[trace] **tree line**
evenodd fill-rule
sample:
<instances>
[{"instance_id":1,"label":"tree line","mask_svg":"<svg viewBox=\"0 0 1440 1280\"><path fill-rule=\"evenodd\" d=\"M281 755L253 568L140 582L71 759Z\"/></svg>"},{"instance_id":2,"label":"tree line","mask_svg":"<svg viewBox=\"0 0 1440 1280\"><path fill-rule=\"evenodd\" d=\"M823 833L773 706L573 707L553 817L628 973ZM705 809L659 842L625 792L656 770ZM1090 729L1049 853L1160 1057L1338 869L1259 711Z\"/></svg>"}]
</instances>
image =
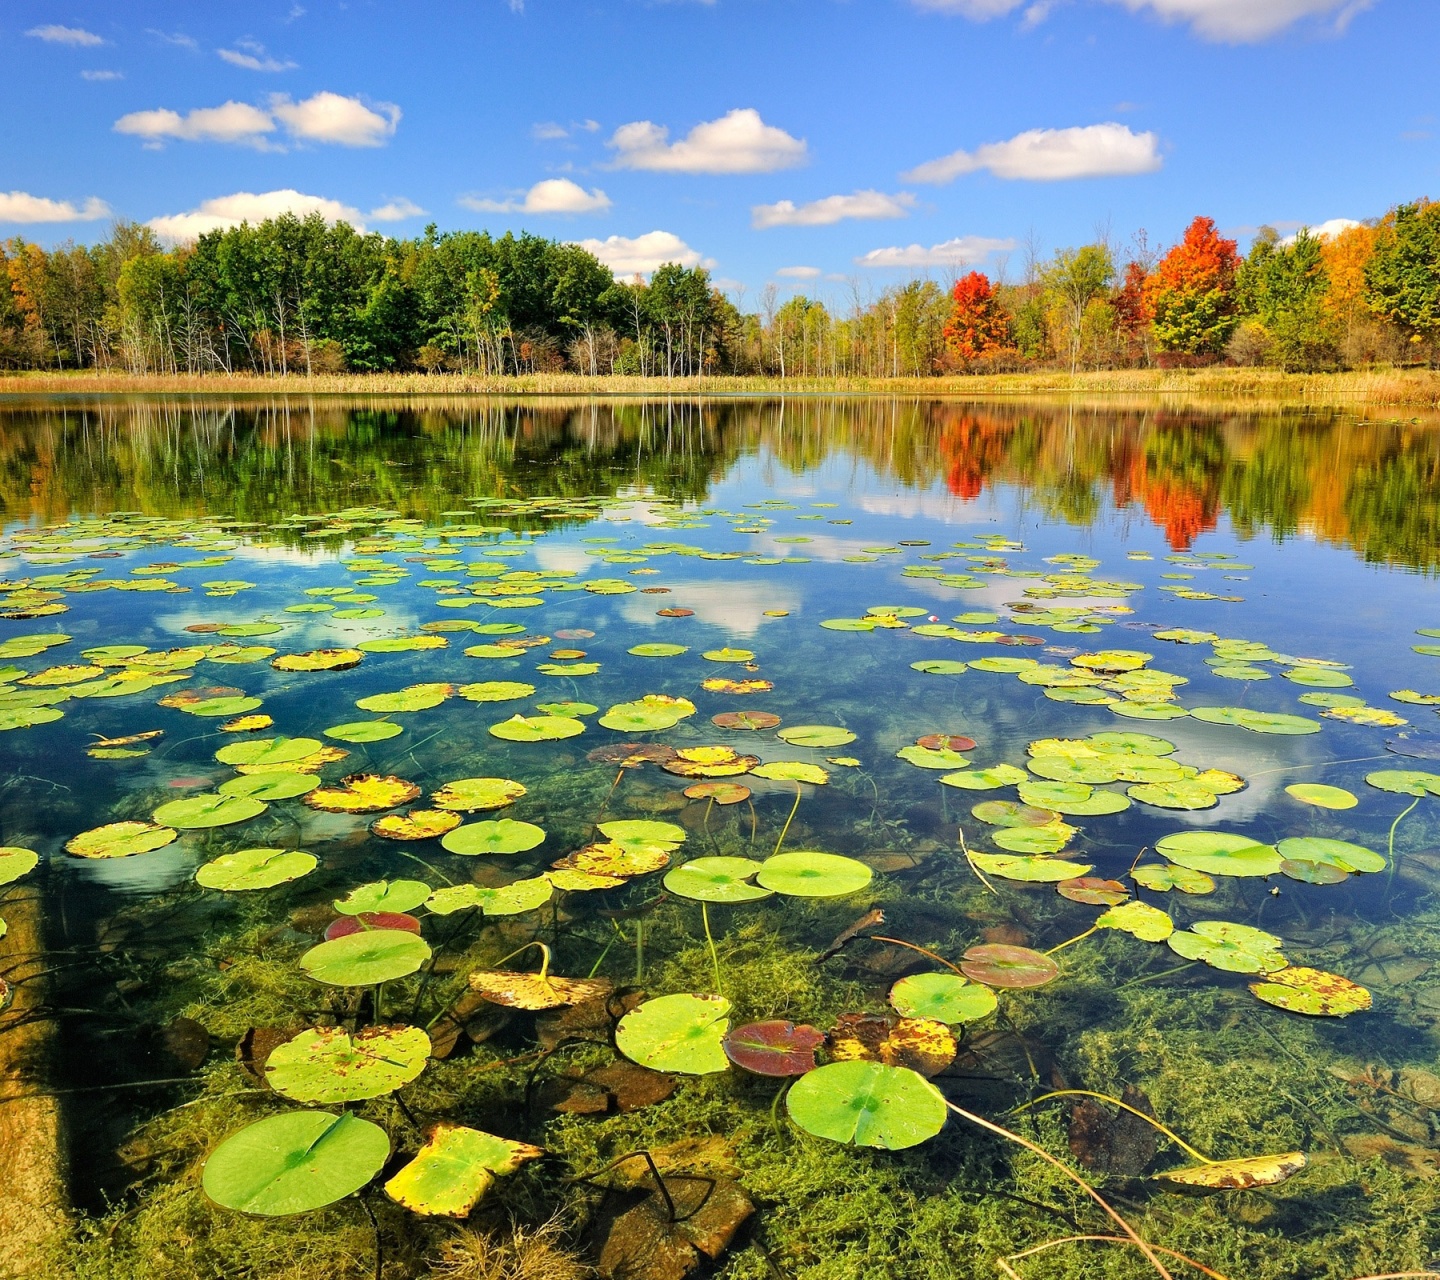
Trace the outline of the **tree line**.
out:
<instances>
[{"instance_id":1,"label":"tree line","mask_svg":"<svg viewBox=\"0 0 1440 1280\"><path fill-rule=\"evenodd\" d=\"M0 247L0 367L12 369L107 369L143 374L261 373L282 375L409 370L510 374L565 371L666 377L725 374L789 377L902 376L1056 368L1084 369L1227 363L1309 370L1436 362L1440 355L1440 204L1423 200L1397 206L1381 218L1320 237L1304 229L1289 238L1263 227L1246 255L1202 216L1163 254L1140 233L1122 253L1106 238L1044 258L1028 249L1015 280L972 271L945 287L931 279L914 279L867 298L853 285L848 307L798 295L782 301L772 284L749 312L714 286L706 270L668 263L645 280L620 281L587 249L529 234L436 231L405 241L293 214L208 233L192 244L168 247L143 225L118 223L101 243L44 248L15 238Z\"/></svg>"}]
</instances>

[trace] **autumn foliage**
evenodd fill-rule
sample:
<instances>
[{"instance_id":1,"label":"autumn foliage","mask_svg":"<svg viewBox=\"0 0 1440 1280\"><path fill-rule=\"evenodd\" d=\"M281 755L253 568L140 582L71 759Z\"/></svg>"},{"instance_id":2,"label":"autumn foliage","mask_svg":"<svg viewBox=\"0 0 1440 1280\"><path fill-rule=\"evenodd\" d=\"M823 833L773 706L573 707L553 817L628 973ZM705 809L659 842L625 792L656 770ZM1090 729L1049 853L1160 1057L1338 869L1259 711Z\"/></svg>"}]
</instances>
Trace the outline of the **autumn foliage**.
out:
<instances>
[{"instance_id":1,"label":"autumn foliage","mask_svg":"<svg viewBox=\"0 0 1440 1280\"><path fill-rule=\"evenodd\" d=\"M981 272L972 272L956 282L952 291L953 304L950 315L943 329L943 336L948 350L955 356L967 362L995 355L1010 347L1010 318L996 298L989 278Z\"/></svg>"},{"instance_id":2,"label":"autumn foliage","mask_svg":"<svg viewBox=\"0 0 1440 1280\"><path fill-rule=\"evenodd\" d=\"M1235 241L1221 237L1212 218L1196 217L1187 229L1182 240L1162 258L1144 284L1144 298L1152 317L1158 349L1195 356L1216 355L1222 352L1236 324L1237 303L1234 286L1240 259Z\"/></svg>"}]
</instances>

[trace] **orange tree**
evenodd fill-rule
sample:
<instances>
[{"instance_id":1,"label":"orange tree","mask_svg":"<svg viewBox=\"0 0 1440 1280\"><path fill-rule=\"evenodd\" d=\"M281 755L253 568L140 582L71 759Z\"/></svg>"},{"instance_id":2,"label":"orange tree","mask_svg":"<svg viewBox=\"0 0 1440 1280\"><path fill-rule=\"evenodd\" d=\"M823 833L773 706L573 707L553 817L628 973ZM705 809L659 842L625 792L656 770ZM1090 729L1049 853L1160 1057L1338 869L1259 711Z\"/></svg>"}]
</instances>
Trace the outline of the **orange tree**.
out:
<instances>
[{"instance_id":1,"label":"orange tree","mask_svg":"<svg viewBox=\"0 0 1440 1280\"><path fill-rule=\"evenodd\" d=\"M997 354L1011 346L1010 318L995 296L991 282L985 274L973 271L955 283L952 292L953 307L942 332L948 350L963 361L970 361Z\"/></svg>"},{"instance_id":2,"label":"orange tree","mask_svg":"<svg viewBox=\"0 0 1440 1280\"><path fill-rule=\"evenodd\" d=\"M1220 237L1212 218L1196 217L1187 229L1181 242L1164 256L1144 283L1145 303L1151 315L1157 346L1161 351L1200 356L1221 353L1237 322L1236 275L1240 260L1235 241Z\"/></svg>"}]
</instances>

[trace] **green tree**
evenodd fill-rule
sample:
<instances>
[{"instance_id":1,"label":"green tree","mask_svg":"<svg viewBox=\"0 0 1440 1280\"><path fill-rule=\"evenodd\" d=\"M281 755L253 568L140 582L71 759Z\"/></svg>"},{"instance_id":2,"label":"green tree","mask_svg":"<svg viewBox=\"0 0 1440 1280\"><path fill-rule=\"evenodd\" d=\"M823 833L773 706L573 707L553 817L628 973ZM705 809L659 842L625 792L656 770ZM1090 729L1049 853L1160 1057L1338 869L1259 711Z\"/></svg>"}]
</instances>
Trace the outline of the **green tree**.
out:
<instances>
[{"instance_id":1,"label":"green tree","mask_svg":"<svg viewBox=\"0 0 1440 1280\"><path fill-rule=\"evenodd\" d=\"M1365 267L1366 303L1372 312L1404 328L1413 343L1440 340L1440 203L1422 201L1398 206L1380 224L1373 251Z\"/></svg>"},{"instance_id":2,"label":"green tree","mask_svg":"<svg viewBox=\"0 0 1440 1280\"><path fill-rule=\"evenodd\" d=\"M1115 275L1115 265L1108 246L1096 243L1073 249L1061 249L1041 273L1041 282L1052 303L1062 318L1065 347L1073 373L1078 366L1085 338L1086 314L1091 302L1107 294Z\"/></svg>"},{"instance_id":3,"label":"green tree","mask_svg":"<svg viewBox=\"0 0 1440 1280\"><path fill-rule=\"evenodd\" d=\"M1289 244L1283 244L1273 228L1263 227L1257 236L1236 277L1236 296L1239 312L1259 323L1269 340L1270 359L1288 369L1314 369L1334 365L1338 357L1325 306L1329 283L1320 241L1303 228Z\"/></svg>"}]
</instances>

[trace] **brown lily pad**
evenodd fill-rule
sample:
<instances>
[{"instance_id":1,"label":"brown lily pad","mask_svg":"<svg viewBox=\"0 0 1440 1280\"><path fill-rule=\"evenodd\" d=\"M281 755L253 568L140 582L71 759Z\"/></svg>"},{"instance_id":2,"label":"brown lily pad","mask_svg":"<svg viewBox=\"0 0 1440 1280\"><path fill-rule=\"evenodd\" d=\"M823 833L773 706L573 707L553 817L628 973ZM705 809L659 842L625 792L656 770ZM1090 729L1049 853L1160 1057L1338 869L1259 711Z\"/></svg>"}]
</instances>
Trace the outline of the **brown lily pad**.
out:
<instances>
[{"instance_id":1,"label":"brown lily pad","mask_svg":"<svg viewBox=\"0 0 1440 1280\"><path fill-rule=\"evenodd\" d=\"M1071 1153L1085 1167L1102 1172L1131 1177L1140 1175L1155 1157L1158 1149L1158 1135L1154 1127L1127 1111L1107 1107L1089 1098L1078 1101L1071 1112L1068 1137ZM1128 1085L1120 1099L1128 1105L1153 1117L1154 1112L1146 1094Z\"/></svg>"},{"instance_id":2,"label":"brown lily pad","mask_svg":"<svg viewBox=\"0 0 1440 1280\"><path fill-rule=\"evenodd\" d=\"M967 736L935 733L922 736L916 740L916 745L924 749L933 751L948 750L962 753L974 750L977 746L976 740Z\"/></svg>"},{"instance_id":3,"label":"brown lily pad","mask_svg":"<svg viewBox=\"0 0 1440 1280\"><path fill-rule=\"evenodd\" d=\"M688 617L693 616L694 611L690 609L677 607L668 607L657 610L657 616L673 618Z\"/></svg>"},{"instance_id":4,"label":"brown lily pad","mask_svg":"<svg viewBox=\"0 0 1440 1280\"><path fill-rule=\"evenodd\" d=\"M707 781L694 784L685 789L683 794L690 799L709 799L722 806L743 802L751 796L751 790L742 784L718 781Z\"/></svg>"},{"instance_id":5,"label":"brown lily pad","mask_svg":"<svg viewBox=\"0 0 1440 1280\"><path fill-rule=\"evenodd\" d=\"M238 1065L251 1082L268 1087L265 1071L265 1066L273 1050L295 1038L304 1028L252 1027L243 1033L236 1045L235 1055Z\"/></svg>"},{"instance_id":6,"label":"brown lily pad","mask_svg":"<svg viewBox=\"0 0 1440 1280\"><path fill-rule=\"evenodd\" d=\"M181 1070L190 1071L198 1069L209 1054L211 1039L209 1032L199 1021L184 1017L176 1017L161 1030L157 1038L157 1048Z\"/></svg>"},{"instance_id":7,"label":"brown lily pad","mask_svg":"<svg viewBox=\"0 0 1440 1280\"><path fill-rule=\"evenodd\" d=\"M639 743L625 743L599 747L588 753L587 758L590 762L608 763L624 768L637 768L647 763L664 764L676 757L675 749L661 744Z\"/></svg>"},{"instance_id":8,"label":"brown lily pad","mask_svg":"<svg viewBox=\"0 0 1440 1280\"><path fill-rule=\"evenodd\" d=\"M781 722L781 717L770 712L758 711L721 712L711 717L712 723L719 727L734 730L756 731L777 727Z\"/></svg>"},{"instance_id":9,"label":"brown lily pad","mask_svg":"<svg viewBox=\"0 0 1440 1280\"><path fill-rule=\"evenodd\" d=\"M897 1017L893 1015L856 1013L841 1015L828 1036L830 1052L835 1060L867 1060L911 1069L928 1078L945 1069L955 1058L958 1046L954 1033L945 1024L933 1019Z\"/></svg>"},{"instance_id":10,"label":"brown lily pad","mask_svg":"<svg viewBox=\"0 0 1440 1280\"><path fill-rule=\"evenodd\" d=\"M601 979L571 979L533 973L495 970L470 973L469 980L471 989L493 1003L510 1007L533 1010L548 1009L577 1003L606 993L610 987L609 981Z\"/></svg>"},{"instance_id":11,"label":"brown lily pad","mask_svg":"<svg viewBox=\"0 0 1440 1280\"><path fill-rule=\"evenodd\" d=\"M1098 877L1078 877L1057 883L1057 892L1068 900L1089 905L1118 905L1128 900L1130 894L1124 883Z\"/></svg>"},{"instance_id":12,"label":"brown lily pad","mask_svg":"<svg viewBox=\"0 0 1440 1280\"><path fill-rule=\"evenodd\" d=\"M730 1030L723 1039L722 1046L728 1058L737 1065L756 1074L779 1078L803 1075L816 1067L815 1051L825 1040L825 1035L817 1028L804 1024L798 1025L785 1020L769 1020L742 1025Z\"/></svg>"},{"instance_id":13,"label":"brown lily pad","mask_svg":"<svg viewBox=\"0 0 1440 1280\"><path fill-rule=\"evenodd\" d=\"M1058 976L1060 968L1051 957L1026 947L987 943L971 947L965 952L959 967L966 977L985 985L1005 989L1022 989L1044 985Z\"/></svg>"},{"instance_id":14,"label":"brown lily pad","mask_svg":"<svg viewBox=\"0 0 1440 1280\"><path fill-rule=\"evenodd\" d=\"M645 1000L644 990L632 988L586 999L570 1006L553 1009L537 1014L535 1022L537 1040L541 1049L552 1050L564 1043L575 1041L610 1043L619 1020Z\"/></svg>"},{"instance_id":15,"label":"brown lily pad","mask_svg":"<svg viewBox=\"0 0 1440 1280\"><path fill-rule=\"evenodd\" d=\"M598 1114L612 1111L624 1113L662 1102L672 1096L679 1083L674 1076L651 1070L623 1059L588 1071L574 1081L557 1081L556 1098L550 1105L553 1110L575 1114Z\"/></svg>"}]
</instances>

